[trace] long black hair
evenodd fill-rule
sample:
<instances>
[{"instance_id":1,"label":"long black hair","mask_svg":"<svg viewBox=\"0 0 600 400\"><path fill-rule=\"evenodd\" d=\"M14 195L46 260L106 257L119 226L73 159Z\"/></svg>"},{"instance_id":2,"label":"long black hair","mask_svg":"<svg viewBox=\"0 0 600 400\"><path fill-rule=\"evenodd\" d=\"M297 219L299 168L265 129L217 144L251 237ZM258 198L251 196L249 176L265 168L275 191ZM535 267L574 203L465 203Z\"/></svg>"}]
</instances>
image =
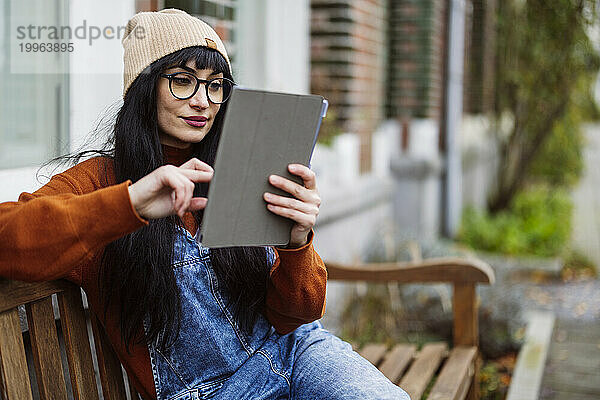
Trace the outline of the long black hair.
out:
<instances>
[{"instance_id":1,"label":"long black hair","mask_svg":"<svg viewBox=\"0 0 600 400\"><path fill-rule=\"evenodd\" d=\"M122 338L129 352L130 345L156 342L163 349L172 345L179 335L181 316L181 301L172 266L177 228L182 222L176 215L160 219L151 220L148 225L107 245L102 255L99 279L100 294L104 300L104 314L113 309L118 312ZM157 84L160 74L168 67L175 65L183 66L190 60L194 60L197 69L211 69L216 72L222 72L226 78L233 79L225 58L215 50L204 47L189 47L168 55L152 63L137 77L128 90L104 149L96 152L113 159L115 184L129 180L135 182L165 163L158 130L157 113ZM211 263L220 285L227 292L228 304L240 327L250 333L259 314L264 308L269 269L265 247L233 247L229 248L210 249ZM193 156L213 166L227 105L222 104L209 133L198 143L193 144ZM208 184L198 184L194 195L207 196ZM202 211L193 213L199 227L202 222ZM145 334L142 328L146 317Z\"/></svg>"}]
</instances>

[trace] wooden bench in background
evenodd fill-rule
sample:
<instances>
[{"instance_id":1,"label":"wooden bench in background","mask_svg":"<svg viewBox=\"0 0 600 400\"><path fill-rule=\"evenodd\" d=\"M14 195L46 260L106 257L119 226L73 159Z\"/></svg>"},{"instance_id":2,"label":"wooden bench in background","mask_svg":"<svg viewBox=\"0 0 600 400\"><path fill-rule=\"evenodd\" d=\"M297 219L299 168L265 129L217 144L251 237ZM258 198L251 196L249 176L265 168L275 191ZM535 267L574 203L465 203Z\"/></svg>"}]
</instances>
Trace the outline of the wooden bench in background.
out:
<instances>
[{"instance_id":1,"label":"wooden bench in background","mask_svg":"<svg viewBox=\"0 0 600 400\"><path fill-rule=\"evenodd\" d=\"M425 344L418 352L415 345L407 344L398 344L389 348L382 344L367 344L357 351L376 366L392 381L408 392L413 400L420 400L428 387L427 399L440 400L478 399L478 372L480 365L480 357L478 347L478 307L476 293L476 284L492 284L494 280L493 270L485 263L475 259L453 258L440 258L403 263L387 263L365 264L357 266L346 266L335 263L326 262L329 280L412 283L434 283L445 282L453 284L453 349L448 349L447 343L435 343Z\"/></svg>"},{"instance_id":2,"label":"wooden bench in background","mask_svg":"<svg viewBox=\"0 0 600 400\"><path fill-rule=\"evenodd\" d=\"M74 285L64 281L34 283L0 280L0 400L27 400L36 398L52 400L73 399L90 400L99 399L101 392L105 400L137 399L137 394L131 390L120 364L100 324L83 308L81 290ZM475 288L476 283L492 284L494 276L490 267L480 261L449 258L406 263L364 265L352 268L328 262L329 279L380 282L394 281L404 283L429 282L451 282L454 286L453 306L454 320L454 346L450 351L445 343L427 344L418 352L414 345L397 345L388 350L384 345L371 344L358 351L379 368L383 373L410 393L413 400L419 400L432 379L436 379L428 398L433 400L477 398L478 337L477 306ZM23 305L28 324L21 324L18 310ZM58 304L60 318L56 319L52 300L53 294ZM95 361L100 383L97 384L94 365Z\"/></svg>"}]
</instances>

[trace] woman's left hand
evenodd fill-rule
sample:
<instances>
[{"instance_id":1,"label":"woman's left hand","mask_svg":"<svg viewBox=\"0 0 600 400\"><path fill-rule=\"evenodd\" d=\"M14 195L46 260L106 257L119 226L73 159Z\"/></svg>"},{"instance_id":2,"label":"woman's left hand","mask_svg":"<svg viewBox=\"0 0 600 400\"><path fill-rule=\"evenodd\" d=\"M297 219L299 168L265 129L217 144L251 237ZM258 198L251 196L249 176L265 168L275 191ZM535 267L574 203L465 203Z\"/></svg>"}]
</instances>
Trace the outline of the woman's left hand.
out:
<instances>
[{"instance_id":1,"label":"woman's left hand","mask_svg":"<svg viewBox=\"0 0 600 400\"><path fill-rule=\"evenodd\" d=\"M267 203L267 208L275 214L292 219L295 223L292 228L290 238L289 247L300 247L307 243L308 235L315 224L321 201L316 185L316 178L314 172L304 165L298 164L289 164L288 169L292 174L300 176L303 180L304 186L298 184L286 178L276 175L269 176L269 182L274 186L293 195L296 198L292 198L276 195L271 193L265 192L263 197Z\"/></svg>"}]
</instances>

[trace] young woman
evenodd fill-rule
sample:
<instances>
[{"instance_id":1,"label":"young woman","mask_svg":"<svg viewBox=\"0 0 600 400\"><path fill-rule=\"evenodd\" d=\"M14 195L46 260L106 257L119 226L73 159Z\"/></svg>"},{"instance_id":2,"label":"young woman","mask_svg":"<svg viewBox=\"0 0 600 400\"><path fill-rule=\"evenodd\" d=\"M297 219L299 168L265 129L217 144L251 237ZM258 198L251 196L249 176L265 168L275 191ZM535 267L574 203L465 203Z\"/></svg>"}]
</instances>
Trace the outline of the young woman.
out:
<instances>
[{"instance_id":1,"label":"young woman","mask_svg":"<svg viewBox=\"0 0 600 400\"><path fill-rule=\"evenodd\" d=\"M38 281L65 278L84 288L91 310L98 316L135 387L144 399L193 399L204 398L239 399L408 399L407 394L384 377L378 370L352 350L351 346L323 329L318 321L325 309L326 271L312 244L314 226L320 202L314 173L304 165L290 164L290 172L303 178L304 186L278 176L269 176L270 184L294 195L294 199L264 193L265 206L273 212L295 221L286 248L252 247L209 249L198 243L198 233L223 119L233 81L227 53L220 38L207 24L179 10L172 9L137 14L129 21L124 39L124 102L119 111L107 145L94 156L57 175L35 193L22 193L18 201L0 204L0 275L11 279Z\"/></svg>"}]
</instances>

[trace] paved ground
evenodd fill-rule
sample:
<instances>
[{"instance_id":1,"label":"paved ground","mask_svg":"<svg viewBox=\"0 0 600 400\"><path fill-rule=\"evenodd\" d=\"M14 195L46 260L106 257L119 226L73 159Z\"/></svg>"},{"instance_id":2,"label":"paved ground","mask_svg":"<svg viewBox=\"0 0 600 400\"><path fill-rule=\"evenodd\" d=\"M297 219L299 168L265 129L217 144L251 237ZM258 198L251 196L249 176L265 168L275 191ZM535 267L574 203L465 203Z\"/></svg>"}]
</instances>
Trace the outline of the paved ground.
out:
<instances>
[{"instance_id":1,"label":"paved ground","mask_svg":"<svg viewBox=\"0 0 600 400\"><path fill-rule=\"evenodd\" d=\"M600 398L600 321L570 320L559 319L556 323L545 369L540 396L541 400L591 400Z\"/></svg>"},{"instance_id":2,"label":"paved ground","mask_svg":"<svg viewBox=\"0 0 600 400\"><path fill-rule=\"evenodd\" d=\"M542 382L540 400L585 400L600 399L600 281L594 280L586 282L536 285L521 283L510 288L511 296L521 299L523 309L536 309L552 311L556 317L556 321Z\"/></svg>"},{"instance_id":3,"label":"paved ground","mask_svg":"<svg viewBox=\"0 0 600 400\"><path fill-rule=\"evenodd\" d=\"M513 295L518 296L522 301L522 305L523 309L538 309L552 311L558 320L564 321L566 323L576 322L580 324L590 323L592 324L600 322L600 281L596 280L592 280L585 282L568 283L558 284L518 284L512 286Z\"/></svg>"},{"instance_id":4,"label":"paved ground","mask_svg":"<svg viewBox=\"0 0 600 400\"><path fill-rule=\"evenodd\" d=\"M533 280L514 281L510 278L511 272L519 268L520 261L494 256L484 256L487 262L491 264L496 273L497 281L493 286L480 288L482 299L482 307L489 308L494 315L500 319L510 316L513 329L523 324L523 317L526 311L531 310L551 311L556 316L556 321L543 378L540 400L585 400L600 399L600 280L590 280L575 282L562 282L555 277L554 281L538 283ZM547 268L541 263L541 269Z\"/></svg>"},{"instance_id":5,"label":"paved ground","mask_svg":"<svg viewBox=\"0 0 600 400\"><path fill-rule=\"evenodd\" d=\"M600 399L600 280L592 280L564 283L559 281L540 283L529 281L514 282L507 278L506 270L496 265L498 281L496 285L481 290L483 307L489 307L497 317L514 312L513 327L523 323L522 317L527 310L541 310L550 311L557 317L543 377L540 400L585 400ZM515 266L505 261L508 269ZM496 260L488 260L492 265Z\"/></svg>"}]
</instances>

